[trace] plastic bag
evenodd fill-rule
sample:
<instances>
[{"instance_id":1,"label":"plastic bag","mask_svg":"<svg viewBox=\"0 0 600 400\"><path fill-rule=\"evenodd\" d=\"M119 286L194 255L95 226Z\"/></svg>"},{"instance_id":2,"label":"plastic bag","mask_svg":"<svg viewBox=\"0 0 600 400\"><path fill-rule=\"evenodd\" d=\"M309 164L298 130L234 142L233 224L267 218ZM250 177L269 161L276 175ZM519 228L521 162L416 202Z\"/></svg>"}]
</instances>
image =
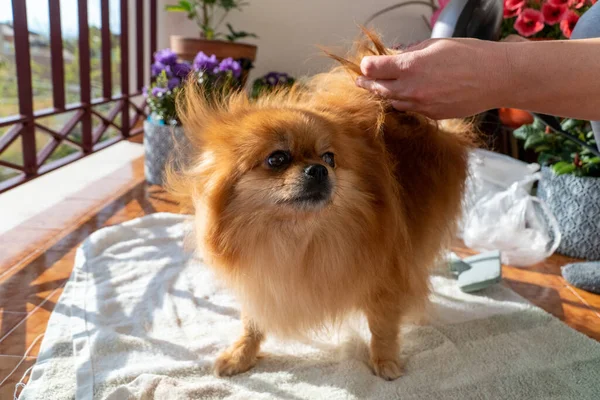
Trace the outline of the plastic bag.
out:
<instances>
[{"instance_id":1,"label":"plastic bag","mask_svg":"<svg viewBox=\"0 0 600 400\"><path fill-rule=\"evenodd\" d=\"M507 190L513 183L526 180L540 169L540 165L535 163L529 164L505 155L481 149L475 149L470 153L469 160L469 177L467 181L467 188L463 204L463 214L458 227L458 236L462 238L462 234L466 220L470 211L481 198L492 193L497 193ZM523 186L530 194L532 189L535 179L531 179Z\"/></svg>"},{"instance_id":2,"label":"plastic bag","mask_svg":"<svg viewBox=\"0 0 600 400\"><path fill-rule=\"evenodd\" d=\"M518 266L525 266L534 264L543 260L555 252L560 242L561 234L556 220L546 205L539 199L530 195L526 189L539 178L539 174L534 174L522 180L514 183L506 190L485 195L478 200L467 213L463 228L463 240L467 246L479 251L500 250L503 263Z\"/></svg>"}]
</instances>

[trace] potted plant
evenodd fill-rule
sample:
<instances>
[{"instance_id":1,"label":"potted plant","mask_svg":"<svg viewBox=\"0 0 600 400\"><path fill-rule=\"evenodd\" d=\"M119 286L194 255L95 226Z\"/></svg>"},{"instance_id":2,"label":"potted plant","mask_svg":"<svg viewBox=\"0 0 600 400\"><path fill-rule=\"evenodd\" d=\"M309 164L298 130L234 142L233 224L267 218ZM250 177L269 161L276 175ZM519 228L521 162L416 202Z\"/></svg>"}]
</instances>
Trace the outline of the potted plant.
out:
<instances>
[{"instance_id":1,"label":"potted plant","mask_svg":"<svg viewBox=\"0 0 600 400\"><path fill-rule=\"evenodd\" d=\"M194 21L199 27L199 37L187 37L175 35L170 37L170 46L180 59L190 61L200 52L207 54L213 54L219 60L231 57L242 65L242 84L246 81L248 72L252 67L256 57L257 46L245 43L237 43L238 40L246 38L258 38L255 34L242 31L236 31L229 23L225 24L228 32L224 33L220 31L221 26L232 10L242 10L248 3L242 0L192 0L186 1L182 0L173 5L166 5L165 10L173 12L181 12L186 13L188 19Z\"/></svg>"},{"instance_id":2,"label":"potted plant","mask_svg":"<svg viewBox=\"0 0 600 400\"><path fill-rule=\"evenodd\" d=\"M575 138L574 140L553 132L537 119L532 124L524 125L513 132L515 137L525 141L524 149L533 149L538 155L539 162L542 166L542 177L539 184L537 194L548 206L556 218L563 237L557 251L568 256L593 260L600 260L600 156L598 156L597 145L589 122L571 119L561 119L561 128Z\"/></svg>"},{"instance_id":3,"label":"potted plant","mask_svg":"<svg viewBox=\"0 0 600 400\"><path fill-rule=\"evenodd\" d=\"M185 83L192 78L197 86L208 95L217 92L227 92L241 88L241 64L229 57L218 61L215 55L209 56L201 52L196 55L193 63L179 62L175 53L168 48L157 52L154 56L154 62L151 68L152 84L143 90L147 104L150 110L150 114L144 124L145 172L146 179L149 183L161 185L166 164L172 151L177 148L184 150L189 147L186 143L186 138L176 108L176 96L185 94Z\"/></svg>"},{"instance_id":4,"label":"potted plant","mask_svg":"<svg viewBox=\"0 0 600 400\"><path fill-rule=\"evenodd\" d=\"M501 34L503 39L513 35L518 35L529 40L552 40L569 39L574 28L581 15L594 4L597 0L504 0L504 17ZM499 110L500 120L506 125L512 127L518 127L525 124L530 124L534 121L528 111L507 108L503 108Z\"/></svg>"},{"instance_id":5,"label":"potted plant","mask_svg":"<svg viewBox=\"0 0 600 400\"><path fill-rule=\"evenodd\" d=\"M285 73L270 72L262 77L255 79L252 86L251 98L255 99L262 95L273 91L274 90L282 88L291 88L295 82L294 78Z\"/></svg>"}]
</instances>

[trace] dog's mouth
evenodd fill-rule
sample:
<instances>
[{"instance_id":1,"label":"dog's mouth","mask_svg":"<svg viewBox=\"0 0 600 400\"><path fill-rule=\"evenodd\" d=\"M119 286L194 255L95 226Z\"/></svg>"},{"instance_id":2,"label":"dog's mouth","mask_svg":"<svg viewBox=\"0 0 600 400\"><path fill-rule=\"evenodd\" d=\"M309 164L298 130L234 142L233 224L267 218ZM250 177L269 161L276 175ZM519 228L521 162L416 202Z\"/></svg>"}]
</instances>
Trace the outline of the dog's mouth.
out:
<instances>
[{"instance_id":1,"label":"dog's mouth","mask_svg":"<svg viewBox=\"0 0 600 400\"><path fill-rule=\"evenodd\" d=\"M327 187L319 190L314 190L304 191L295 196L292 197L285 200L284 203L293 207L303 209L318 209L323 207L328 204L331 200L331 188Z\"/></svg>"}]
</instances>

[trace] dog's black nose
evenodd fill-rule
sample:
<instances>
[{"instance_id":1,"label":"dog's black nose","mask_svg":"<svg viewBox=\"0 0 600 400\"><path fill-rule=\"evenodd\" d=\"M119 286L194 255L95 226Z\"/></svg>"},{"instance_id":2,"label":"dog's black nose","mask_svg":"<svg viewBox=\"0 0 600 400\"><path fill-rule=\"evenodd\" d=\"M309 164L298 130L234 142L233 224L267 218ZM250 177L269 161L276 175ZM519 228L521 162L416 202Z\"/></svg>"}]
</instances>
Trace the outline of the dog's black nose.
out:
<instances>
[{"instance_id":1,"label":"dog's black nose","mask_svg":"<svg viewBox=\"0 0 600 400\"><path fill-rule=\"evenodd\" d=\"M326 180L328 175L328 171L326 167L320 164L312 164L305 167L304 172L307 178L315 179L318 184Z\"/></svg>"}]
</instances>

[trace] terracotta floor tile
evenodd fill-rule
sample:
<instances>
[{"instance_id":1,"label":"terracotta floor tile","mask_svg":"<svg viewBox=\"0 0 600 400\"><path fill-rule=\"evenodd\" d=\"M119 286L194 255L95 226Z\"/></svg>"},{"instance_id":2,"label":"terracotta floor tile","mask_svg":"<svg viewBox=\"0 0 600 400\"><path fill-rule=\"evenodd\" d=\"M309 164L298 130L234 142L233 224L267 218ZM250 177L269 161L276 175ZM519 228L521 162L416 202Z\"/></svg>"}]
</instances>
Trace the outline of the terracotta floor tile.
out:
<instances>
[{"instance_id":1,"label":"terracotta floor tile","mask_svg":"<svg viewBox=\"0 0 600 400\"><path fill-rule=\"evenodd\" d=\"M27 316L27 312L12 312L8 311L0 310L0 338L2 337L16 325L20 322ZM2 378L0 376L0 381Z\"/></svg>"},{"instance_id":2,"label":"terracotta floor tile","mask_svg":"<svg viewBox=\"0 0 600 400\"><path fill-rule=\"evenodd\" d=\"M4 338L0 343L0 355L22 356L30 346L35 342L28 355L33 356L37 356L43 338L37 339L41 334L45 333L48 321L52 311L63 290L59 289L49 293L45 293L47 299L44 303L45 297L39 297L31 298L28 308L32 310L29 315L24 321L17 325L2 338Z\"/></svg>"},{"instance_id":3,"label":"terracotta floor tile","mask_svg":"<svg viewBox=\"0 0 600 400\"><path fill-rule=\"evenodd\" d=\"M10 377L0 388L0 399L13 399L16 384L20 381L27 369L35 364L36 357L27 357L13 373ZM0 356L0 382L17 366L20 360L20 357L16 357ZM28 382L28 376L24 381L24 382Z\"/></svg>"},{"instance_id":4,"label":"terracotta floor tile","mask_svg":"<svg viewBox=\"0 0 600 400\"><path fill-rule=\"evenodd\" d=\"M574 287L569 285L570 288L575 292L577 297L584 302L591 308L600 313L600 295L594 294Z\"/></svg>"},{"instance_id":5,"label":"terracotta floor tile","mask_svg":"<svg viewBox=\"0 0 600 400\"><path fill-rule=\"evenodd\" d=\"M21 267L15 268L6 275L0 281L0 308L9 311L23 312L31 297L47 291L56 289L64 285L68 279L72 271L75 253L75 248L67 252L49 251L44 253L31 262Z\"/></svg>"},{"instance_id":6,"label":"terracotta floor tile","mask_svg":"<svg viewBox=\"0 0 600 400\"><path fill-rule=\"evenodd\" d=\"M504 266L502 272L504 278L513 281L527 283L531 283L537 286L542 286L556 288L561 288L566 284L562 276L548 273L540 272L541 271L527 268Z\"/></svg>"}]
</instances>

